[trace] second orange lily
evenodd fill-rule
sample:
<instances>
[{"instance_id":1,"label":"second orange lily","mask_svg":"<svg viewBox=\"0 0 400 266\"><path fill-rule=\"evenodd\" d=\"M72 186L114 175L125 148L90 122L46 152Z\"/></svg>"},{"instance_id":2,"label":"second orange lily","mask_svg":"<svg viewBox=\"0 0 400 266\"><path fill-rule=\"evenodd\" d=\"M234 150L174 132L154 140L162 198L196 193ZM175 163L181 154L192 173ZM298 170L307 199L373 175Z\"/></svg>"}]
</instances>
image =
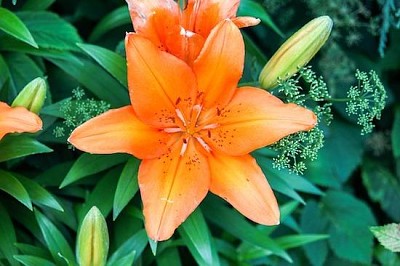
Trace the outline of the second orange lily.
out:
<instances>
[{"instance_id":1,"label":"second orange lily","mask_svg":"<svg viewBox=\"0 0 400 266\"><path fill-rule=\"evenodd\" d=\"M139 34L131 33L126 36L126 47L128 67L128 76L131 105L110 111L90 120L76 129L69 138L70 142L79 149L92 153L128 153L142 159L138 175L140 191L144 207L145 226L149 237L155 240L165 240L171 237L174 231L200 203L209 191L218 195L227 201L248 218L260 224L275 225L279 223L279 209L274 195L261 169L249 153L254 150L273 143L281 138L298 131L311 129L316 123L316 116L310 111L294 104L286 104L266 91L252 87L237 88L237 84L242 74L244 62L244 44L239 29L231 20L224 20L212 29L198 57L191 67L183 61L168 53L159 50L156 45Z\"/></svg>"},{"instance_id":2,"label":"second orange lily","mask_svg":"<svg viewBox=\"0 0 400 266\"><path fill-rule=\"evenodd\" d=\"M186 7L182 11L174 0L125 0L127 1L132 21L136 32L152 41L159 49L166 51L184 60L191 66L199 54L212 28L225 19L230 19L239 27L245 27L257 25L261 20L251 17L235 17L239 6L240 0L188 0Z\"/></svg>"},{"instance_id":3,"label":"second orange lily","mask_svg":"<svg viewBox=\"0 0 400 266\"><path fill-rule=\"evenodd\" d=\"M42 127L42 122L40 118L35 114L29 111L23 107L11 107L7 104L3 102L0 102L0 141L7 133L17 133L28 132L33 133L39 131Z\"/></svg>"}]
</instances>

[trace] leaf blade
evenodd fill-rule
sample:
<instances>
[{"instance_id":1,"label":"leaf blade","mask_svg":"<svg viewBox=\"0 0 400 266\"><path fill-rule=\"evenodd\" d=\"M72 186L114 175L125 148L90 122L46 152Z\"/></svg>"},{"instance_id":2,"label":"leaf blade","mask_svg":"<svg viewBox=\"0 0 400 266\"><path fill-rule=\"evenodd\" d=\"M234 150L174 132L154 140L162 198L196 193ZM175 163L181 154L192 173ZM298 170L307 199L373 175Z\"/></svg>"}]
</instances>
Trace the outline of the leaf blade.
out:
<instances>
[{"instance_id":1,"label":"leaf blade","mask_svg":"<svg viewBox=\"0 0 400 266\"><path fill-rule=\"evenodd\" d=\"M35 41L25 24L12 12L4 8L0 7L0 18L1 16L0 25L0 29L2 30L8 34L34 47L34 48L38 48L38 44Z\"/></svg>"}]
</instances>

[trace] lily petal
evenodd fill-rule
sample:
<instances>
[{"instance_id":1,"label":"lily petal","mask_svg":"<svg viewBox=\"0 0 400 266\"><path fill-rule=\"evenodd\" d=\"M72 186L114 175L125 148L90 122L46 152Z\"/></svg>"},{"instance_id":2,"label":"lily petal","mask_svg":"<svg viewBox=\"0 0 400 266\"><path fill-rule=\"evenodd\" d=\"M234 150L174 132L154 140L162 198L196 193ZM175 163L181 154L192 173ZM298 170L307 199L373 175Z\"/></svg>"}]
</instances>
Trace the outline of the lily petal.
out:
<instances>
[{"instance_id":1,"label":"lily petal","mask_svg":"<svg viewBox=\"0 0 400 266\"><path fill-rule=\"evenodd\" d=\"M42 122L40 118L35 114L29 111L23 107L11 107L4 102L0 102L0 141L7 133L17 133L28 132L33 133L38 131L42 129Z\"/></svg>"},{"instance_id":2,"label":"lily petal","mask_svg":"<svg viewBox=\"0 0 400 266\"><path fill-rule=\"evenodd\" d=\"M202 138L210 145L212 149L231 155L237 156L246 154L256 149L269 145L290 134L300 131L305 131L309 130L315 126L317 122L315 114L309 110L292 103L286 104L271 94L261 89L250 87L238 88L232 100L225 108L218 111L212 121L212 123L220 125L213 129L200 131Z\"/></svg>"},{"instance_id":3,"label":"lily petal","mask_svg":"<svg viewBox=\"0 0 400 266\"><path fill-rule=\"evenodd\" d=\"M248 155L238 157L228 156L217 153L209 157L209 165L211 173L211 180L210 191L226 200L236 209L252 221L266 225L275 225L279 224L279 219L280 215L278 205L275 197L264 175L254 158Z\"/></svg>"},{"instance_id":4,"label":"lily petal","mask_svg":"<svg viewBox=\"0 0 400 266\"><path fill-rule=\"evenodd\" d=\"M208 37L200 54L194 63L193 68L197 78L199 91L204 93L203 104L206 108L218 106L223 107L229 102L235 91L238 82L242 75L244 63L244 43L240 31L232 21L228 20L224 20L213 29Z\"/></svg>"},{"instance_id":5,"label":"lily petal","mask_svg":"<svg viewBox=\"0 0 400 266\"><path fill-rule=\"evenodd\" d=\"M155 45L145 38L136 34L127 34L125 41L126 45L128 72L128 83L132 105L136 113L141 120L150 125L155 127L162 128L175 125L176 110L178 103L185 106L180 110L190 110L197 93L196 80L192 70L188 65L174 56L165 52L160 51Z\"/></svg>"},{"instance_id":6,"label":"lily petal","mask_svg":"<svg viewBox=\"0 0 400 266\"><path fill-rule=\"evenodd\" d=\"M149 19L155 15L160 18L163 14L164 20L158 22L165 22L160 25L167 25L169 20L177 18L178 12L178 6L175 1L171 0L154 0L150 1L146 0L126 0L129 10L131 18L135 31L146 34L148 31L152 32L157 31L156 28L151 28L161 24L159 23L149 23Z\"/></svg>"},{"instance_id":7,"label":"lily petal","mask_svg":"<svg viewBox=\"0 0 400 266\"><path fill-rule=\"evenodd\" d=\"M139 120L131 106L127 106L117 109L110 110L96 117L89 120L75 129L70 136L68 141L80 150L91 153L100 154L123 153L129 153L141 159L147 158L155 158L165 153L170 145L174 142L174 135L166 133L150 127Z\"/></svg>"},{"instance_id":8,"label":"lily petal","mask_svg":"<svg viewBox=\"0 0 400 266\"><path fill-rule=\"evenodd\" d=\"M194 141L189 141L186 151L180 156L182 145L177 145L172 149L171 153L156 159L148 160L143 160L139 168L139 172L138 176L141 195L144 207L145 226L149 237L157 241L165 240L171 237L174 231L194 210L204 198L208 192L210 179L207 159L196 149Z\"/></svg>"},{"instance_id":9,"label":"lily petal","mask_svg":"<svg viewBox=\"0 0 400 266\"><path fill-rule=\"evenodd\" d=\"M236 17L236 13L239 6L240 0L189 0L188 3L187 8L184 10L183 15L184 20L182 22L185 28L190 29L195 32L201 35L205 38L209 35L211 31L217 24L223 20L228 18L230 19Z\"/></svg>"},{"instance_id":10,"label":"lily petal","mask_svg":"<svg viewBox=\"0 0 400 266\"><path fill-rule=\"evenodd\" d=\"M232 19L232 23L233 21L235 25L240 28L254 26L259 24L260 23L260 19L252 17L246 16L244 17L237 17Z\"/></svg>"}]
</instances>

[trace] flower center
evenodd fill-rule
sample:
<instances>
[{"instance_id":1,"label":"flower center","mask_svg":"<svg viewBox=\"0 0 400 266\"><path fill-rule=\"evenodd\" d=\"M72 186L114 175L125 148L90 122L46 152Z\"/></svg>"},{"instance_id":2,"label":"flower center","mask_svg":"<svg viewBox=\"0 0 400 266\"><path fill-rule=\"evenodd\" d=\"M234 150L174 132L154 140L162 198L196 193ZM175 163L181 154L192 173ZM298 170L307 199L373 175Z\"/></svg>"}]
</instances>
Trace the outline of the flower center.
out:
<instances>
[{"instance_id":1,"label":"flower center","mask_svg":"<svg viewBox=\"0 0 400 266\"><path fill-rule=\"evenodd\" d=\"M182 133L182 146L180 155L183 156L187 148L190 138L194 138L207 152L211 152L211 148L201 136L197 133L202 130L208 130L216 128L219 125L215 124L210 124L203 126L199 127L198 122L202 109L202 107L199 103L193 106L188 118L186 118L183 112L179 108L175 109L176 115L179 119L182 125L176 127L166 128L163 130L168 133Z\"/></svg>"}]
</instances>

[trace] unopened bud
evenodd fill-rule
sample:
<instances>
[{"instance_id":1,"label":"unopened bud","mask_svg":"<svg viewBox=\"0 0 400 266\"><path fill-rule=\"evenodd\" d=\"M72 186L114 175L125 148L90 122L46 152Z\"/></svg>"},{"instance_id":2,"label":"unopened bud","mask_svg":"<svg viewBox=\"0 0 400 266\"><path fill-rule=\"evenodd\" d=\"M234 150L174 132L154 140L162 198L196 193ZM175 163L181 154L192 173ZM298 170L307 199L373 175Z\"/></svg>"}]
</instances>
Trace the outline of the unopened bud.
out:
<instances>
[{"instance_id":1,"label":"unopened bud","mask_svg":"<svg viewBox=\"0 0 400 266\"><path fill-rule=\"evenodd\" d=\"M267 89L274 88L278 83L278 79L285 80L289 78L310 61L323 45L329 37L333 24L332 19L328 16L322 16L312 20L291 36L278 50L271 58L260 73L259 80L262 88Z\"/></svg>"},{"instance_id":2,"label":"unopened bud","mask_svg":"<svg viewBox=\"0 0 400 266\"><path fill-rule=\"evenodd\" d=\"M81 266L103 266L106 264L109 245L109 239L106 221L101 213L97 207L92 207L86 215L82 223L78 234L77 245L77 250L76 254L78 263Z\"/></svg>"},{"instance_id":3,"label":"unopened bud","mask_svg":"<svg viewBox=\"0 0 400 266\"><path fill-rule=\"evenodd\" d=\"M39 77L38 77L27 84L16 97L12 104L12 107L16 107L19 106L24 107L30 111L37 114L39 113L43 105L45 100L47 87L44 79Z\"/></svg>"}]
</instances>

